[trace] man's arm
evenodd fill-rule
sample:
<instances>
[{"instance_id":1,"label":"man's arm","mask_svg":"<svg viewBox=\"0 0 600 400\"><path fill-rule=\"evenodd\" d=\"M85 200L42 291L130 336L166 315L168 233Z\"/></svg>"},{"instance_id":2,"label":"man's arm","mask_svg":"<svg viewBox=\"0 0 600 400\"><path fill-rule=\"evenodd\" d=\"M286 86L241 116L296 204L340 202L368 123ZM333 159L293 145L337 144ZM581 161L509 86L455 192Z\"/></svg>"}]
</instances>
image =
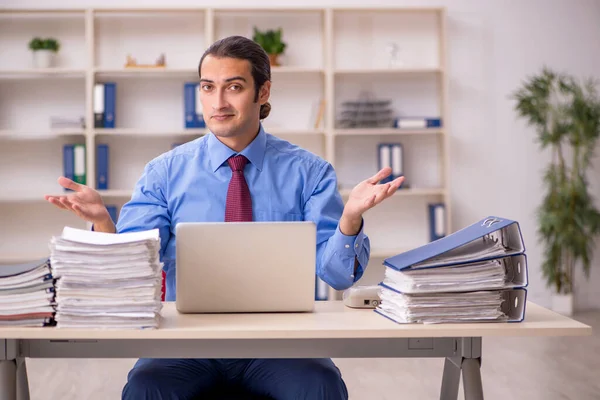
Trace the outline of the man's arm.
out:
<instances>
[{"instance_id":1,"label":"man's arm","mask_svg":"<svg viewBox=\"0 0 600 400\"><path fill-rule=\"evenodd\" d=\"M142 175L137 182L131 199L122 207L116 227L116 232L121 233L153 229L159 229L161 242L160 255L162 260L168 242L170 237L170 230L171 220L168 211L167 203L166 182L167 177L165 167L160 161L147 164Z\"/></svg>"},{"instance_id":2,"label":"man's arm","mask_svg":"<svg viewBox=\"0 0 600 400\"><path fill-rule=\"evenodd\" d=\"M349 220L343 215L344 205L337 188L337 179L332 166L328 162L319 172L316 178L316 185L305 204L304 211L305 219L315 222L317 229L317 260L316 271L318 276L336 290L343 290L353 285L363 274L368 263L370 252L370 241L363 231L364 221Z\"/></svg>"}]
</instances>

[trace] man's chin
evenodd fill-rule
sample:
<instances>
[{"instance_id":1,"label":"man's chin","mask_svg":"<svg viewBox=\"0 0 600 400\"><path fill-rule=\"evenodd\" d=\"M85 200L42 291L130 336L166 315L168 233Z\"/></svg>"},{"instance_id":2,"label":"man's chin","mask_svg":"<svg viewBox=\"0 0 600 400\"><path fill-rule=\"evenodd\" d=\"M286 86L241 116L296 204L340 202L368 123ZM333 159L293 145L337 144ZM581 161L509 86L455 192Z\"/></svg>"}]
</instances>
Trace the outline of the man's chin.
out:
<instances>
[{"instance_id":1,"label":"man's chin","mask_svg":"<svg viewBox=\"0 0 600 400\"><path fill-rule=\"evenodd\" d=\"M223 123L215 121L210 121L212 122L207 124L207 128L216 136L228 137L233 136L237 133L234 125L230 123Z\"/></svg>"}]
</instances>

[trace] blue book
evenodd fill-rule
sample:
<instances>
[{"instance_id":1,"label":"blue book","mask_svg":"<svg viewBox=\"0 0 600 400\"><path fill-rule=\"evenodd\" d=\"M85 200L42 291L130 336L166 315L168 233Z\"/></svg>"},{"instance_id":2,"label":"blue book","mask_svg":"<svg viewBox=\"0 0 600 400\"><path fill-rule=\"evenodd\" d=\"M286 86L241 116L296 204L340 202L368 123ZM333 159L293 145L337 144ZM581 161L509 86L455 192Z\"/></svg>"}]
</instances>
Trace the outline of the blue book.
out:
<instances>
[{"instance_id":1,"label":"blue book","mask_svg":"<svg viewBox=\"0 0 600 400\"><path fill-rule=\"evenodd\" d=\"M445 203L437 203L428 205L429 219L430 241L434 241L446 236L446 222Z\"/></svg>"},{"instance_id":2,"label":"blue book","mask_svg":"<svg viewBox=\"0 0 600 400\"><path fill-rule=\"evenodd\" d=\"M96 181L97 189L104 190L108 190L108 182L109 174L108 176L109 166L109 149L107 144L97 144L97 170Z\"/></svg>"},{"instance_id":3,"label":"blue book","mask_svg":"<svg viewBox=\"0 0 600 400\"><path fill-rule=\"evenodd\" d=\"M104 83L104 100L105 104L104 111L105 112L104 119L104 128L115 128L116 112L116 83Z\"/></svg>"},{"instance_id":4,"label":"blue book","mask_svg":"<svg viewBox=\"0 0 600 400\"><path fill-rule=\"evenodd\" d=\"M70 144L63 145L63 176L69 179L74 180L75 176L74 153L74 145ZM70 191L70 189L65 189L65 191Z\"/></svg>"}]
</instances>

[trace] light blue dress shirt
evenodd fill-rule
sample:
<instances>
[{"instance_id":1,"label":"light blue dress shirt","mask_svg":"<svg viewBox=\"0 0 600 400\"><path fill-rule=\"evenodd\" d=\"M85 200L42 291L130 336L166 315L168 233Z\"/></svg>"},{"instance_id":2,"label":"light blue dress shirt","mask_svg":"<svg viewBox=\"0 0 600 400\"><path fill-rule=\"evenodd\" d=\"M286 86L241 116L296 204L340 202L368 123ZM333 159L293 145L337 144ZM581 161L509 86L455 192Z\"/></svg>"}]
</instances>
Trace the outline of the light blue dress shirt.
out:
<instances>
[{"instance_id":1,"label":"light blue dress shirt","mask_svg":"<svg viewBox=\"0 0 600 400\"><path fill-rule=\"evenodd\" d=\"M344 235L339 228L339 222L343 209L343 202L337 188L337 180L333 167L323 159L299 147L265 132L261 123L259 134L241 153L249 160L244 172L251 195L254 221L314 221L317 229L317 246L316 275L337 290L343 290L349 287L361 277L368 262L370 251L370 241L363 231L364 221L358 234L353 236ZM180 222L224 222L227 189L233 172L226 161L230 156L238 154L219 141L211 132L202 137L179 146L174 149L155 158L147 164L141 177L136 184L132 197L122 208L117 224L117 233L159 228L161 242L160 254L166 274L166 301L174 301L176 297L176 244L175 227ZM355 275L355 258L359 264Z\"/></svg>"}]
</instances>

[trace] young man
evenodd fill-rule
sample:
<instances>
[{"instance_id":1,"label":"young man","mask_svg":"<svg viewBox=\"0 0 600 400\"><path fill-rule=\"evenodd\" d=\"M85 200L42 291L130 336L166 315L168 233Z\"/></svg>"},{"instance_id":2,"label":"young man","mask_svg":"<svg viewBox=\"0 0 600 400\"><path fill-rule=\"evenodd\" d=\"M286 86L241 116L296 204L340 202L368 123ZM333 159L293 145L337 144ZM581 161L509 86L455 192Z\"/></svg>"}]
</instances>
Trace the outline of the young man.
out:
<instances>
[{"instance_id":1,"label":"young man","mask_svg":"<svg viewBox=\"0 0 600 400\"><path fill-rule=\"evenodd\" d=\"M199 65L201 99L206 123L210 133L149 161L136 186L131 200L123 206L116 228L97 191L61 177L58 183L76 192L65 196L46 196L47 200L58 207L72 211L82 218L93 223L96 231L115 233L158 228L161 236L161 256L166 274L166 300L175 301L175 228L178 222L203 221L257 221L312 220L317 225L317 274L332 287L341 290L348 288L361 277L369 259L369 239L363 232L363 213L395 192L404 178L385 184L377 183L392 172L388 167L353 188L345 207L337 190L337 180L332 166L317 156L265 132L260 121L270 114L270 66L268 56L258 44L244 37L234 36L217 41L202 56ZM129 373L123 392L124 399L189 399L201 397L220 383L241 387L248 393L274 399L348 399L348 393L339 370L330 359L214 360L180 359L141 359Z\"/></svg>"}]
</instances>

